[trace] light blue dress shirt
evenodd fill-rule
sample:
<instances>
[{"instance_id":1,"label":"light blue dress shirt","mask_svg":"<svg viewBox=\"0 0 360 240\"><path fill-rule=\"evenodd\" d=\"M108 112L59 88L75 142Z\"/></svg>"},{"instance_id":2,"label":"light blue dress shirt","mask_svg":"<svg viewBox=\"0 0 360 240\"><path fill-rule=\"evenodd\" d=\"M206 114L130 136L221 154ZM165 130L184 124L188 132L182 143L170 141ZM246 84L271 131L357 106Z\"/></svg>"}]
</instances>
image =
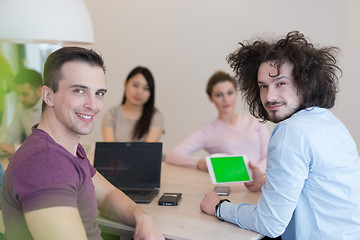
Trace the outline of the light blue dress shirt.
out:
<instances>
[{"instance_id":1,"label":"light blue dress shirt","mask_svg":"<svg viewBox=\"0 0 360 240\"><path fill-rule=\"evenodd\" d=\"M221 205L221 216L226 220L238 225L243 228L255 231L267 236L274 237L281 235L283 240L327 239L360 239L360 159L355 142L346 128L329 110L315 107L299 111L277 125L271 136L268 149L266 183L262 189L262 194L256 205L231 203L225 202Z\"/></svg>"}]
</instances>

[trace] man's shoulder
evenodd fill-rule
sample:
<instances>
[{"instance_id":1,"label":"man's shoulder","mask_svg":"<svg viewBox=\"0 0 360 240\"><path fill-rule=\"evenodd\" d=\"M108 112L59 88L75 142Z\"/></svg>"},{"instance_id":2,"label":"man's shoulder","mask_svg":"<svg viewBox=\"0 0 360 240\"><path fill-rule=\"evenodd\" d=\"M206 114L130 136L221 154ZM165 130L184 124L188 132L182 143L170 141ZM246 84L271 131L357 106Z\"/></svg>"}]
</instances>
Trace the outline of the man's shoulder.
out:
<instances>
[{"instance_id":1,"label":"man's shoulder","mask_svg":"<svg viewBox=\"0 0 360 240\"><path fill-rule=\"evenodd\" d=\"M280 133L295 136L295 135L302 136L314 136L323 135L323 132L332 132L338 129L344 129L343 125L339 119L331 113L329 109L315 107L304 109L299 111L294 114L289 118L277 124L274 130L273 135L276 133Z\"/></svg>"},{"instance_id":2,"label":"man's shoulder","mask_svg":"<svg viewBox=\"0 0 360 240\"><path fill-rule=\"evenodd\" d=\"M22 145L20 147L16 152L13 157L14 160L18 159L26 159L36 155L43 154L54 154L55 151L60 148L58 144L56 144L54 140L44 132L40 130L34 129L30 136L26 138Z\"/></svg>"},{"instance_id":3,"label":"man's shoulder","mask_svg":"<svg viewBox=\"0 0 360 240\"><path fill-rule=\"evenodd\" d=\"M278 125L283 125L292 126L300 128L315 128L329 121L333 121L338 119L331 113L329 109L322 108L316 107L313 107L309 108L303 109L293 114L292 116L285 120L279 123Z\"/></svg>"},{"instance_id":4,"label":"man's shoulder","mask_svg":"<svg viewBox=\"0 0 360 240\"><path fill-rule=\"evenodd\" d=\"M36 125L35 125L32 130L32 132L25 140L21 147L26 148L31 148L42 147L50 142L51 139L49 135L45 132L36 128Z\"/></svg>"}]
</instances>

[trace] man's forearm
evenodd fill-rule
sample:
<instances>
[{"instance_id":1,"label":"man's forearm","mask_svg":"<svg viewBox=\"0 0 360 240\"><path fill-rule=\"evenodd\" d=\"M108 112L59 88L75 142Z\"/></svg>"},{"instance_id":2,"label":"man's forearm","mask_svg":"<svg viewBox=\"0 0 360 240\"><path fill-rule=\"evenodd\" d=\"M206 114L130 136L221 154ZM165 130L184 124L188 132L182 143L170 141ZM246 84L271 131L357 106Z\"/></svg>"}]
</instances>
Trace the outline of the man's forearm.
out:
<instances>
[{"instance_id":1,"label":"man's forearm","mask_svg":"<svg viewBox=\"0 0 360 240\"><path fill-rule=\"evenodd\" d=\"M145 214L131 199L127 197L124 193L117 189L115 189L108 194L99 208L100 212L105 216L112 219L126 224L132 226L136 226L137 218Z\"/></svg>"}]
</instances>

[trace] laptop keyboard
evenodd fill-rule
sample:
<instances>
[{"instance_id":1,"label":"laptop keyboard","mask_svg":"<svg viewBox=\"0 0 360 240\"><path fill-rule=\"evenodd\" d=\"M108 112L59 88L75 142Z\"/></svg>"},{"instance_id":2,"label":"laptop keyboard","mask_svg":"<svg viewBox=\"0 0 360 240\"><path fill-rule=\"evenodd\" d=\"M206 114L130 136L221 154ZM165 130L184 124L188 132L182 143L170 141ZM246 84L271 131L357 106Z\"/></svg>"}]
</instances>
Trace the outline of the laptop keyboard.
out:
<instances>
[{"instance_id":1,"label":"laptop keyboard","mask_svg":"<svg viewBox=\"0 0 360 240\"><path fill-rule=\"evenodd\" d=\"M135 189L123 189L125 190L121 190L127 195L136 195L147 196L151 194L152 194L153 190Z\"/></svg>"}]
</instances>

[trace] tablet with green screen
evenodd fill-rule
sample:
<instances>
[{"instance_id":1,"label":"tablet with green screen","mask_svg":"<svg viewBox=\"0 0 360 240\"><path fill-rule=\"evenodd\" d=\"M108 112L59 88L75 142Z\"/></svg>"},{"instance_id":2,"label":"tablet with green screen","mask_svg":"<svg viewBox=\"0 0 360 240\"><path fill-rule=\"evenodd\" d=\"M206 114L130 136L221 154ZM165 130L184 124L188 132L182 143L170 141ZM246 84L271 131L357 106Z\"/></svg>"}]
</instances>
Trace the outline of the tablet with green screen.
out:
<instances>
[{"instance_id":1,"label":"tablet with green screen","mask_svg":"<svg viewBox=\"0 0 360 240\"><path fill-rule=\"evenodd\" d=\"M210 156L206 157L206 161L210 177L213 184L224 184L244 182L248 182L252 181L252 175L251 170L248 166L248 161L246 155L228 155L226 156Z\"/></svg>"}]
</instances>

